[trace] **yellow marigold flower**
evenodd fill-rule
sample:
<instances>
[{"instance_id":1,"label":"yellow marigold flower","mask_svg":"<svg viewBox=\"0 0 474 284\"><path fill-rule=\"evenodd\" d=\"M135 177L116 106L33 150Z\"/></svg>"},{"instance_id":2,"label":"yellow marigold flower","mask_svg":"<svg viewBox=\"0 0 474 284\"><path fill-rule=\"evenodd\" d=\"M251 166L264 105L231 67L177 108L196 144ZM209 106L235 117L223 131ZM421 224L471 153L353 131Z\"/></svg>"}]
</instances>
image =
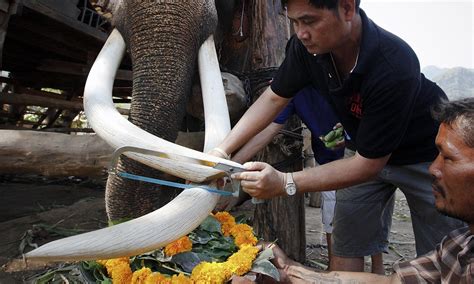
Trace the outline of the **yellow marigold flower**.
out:
<instances>
[{"instance_id":1,"label":"yellow marigold flower","mask_svg":"<svg viewBox=\"0 0 474 284\"><path fill-rule=\"evenodd\" d=\"M231 256L229 258L226 263L232 269L232 273L240 276L244 274L250 270L258 252L258 248L254 246L248 245L243 245L241 249L237 252Z\"/></svg>"},{"instance_id":2,"label":"yellow marigold flower","mask_svg":"<svg viewBox=\"0 0 474 284\"><path fill-rule=\"evenodd\" d=\"M158 272L153 272L146 278L144 284L158 284L156 283L164 284L170 283L172 282L168 280L170 279L166 277L165 276Z\"/></svg>"},{"instance_id":3,"label":"yellow marigold flower","mask_svg":"<svg viewBox=\"0 0 474 284\"><path fill-rule=\"evenodd\" d=\"M165 253L167 256L171 256L184 252L191 251L192 247L192 243L188 236L184 236L179 239L169 244L165 247Z\"/></svg>"},{"instance_id":4,"label":"yellow marigold flower","mask_svg":"<svg viewBox=\"0 0 474 284\"><path fill-rule=\"evenodd\" d=\"M173 275L171 278L171 284L191 284L195 283L188 277L181 273L178 275Z\"/></svg>"},{"instance_id":5,"label":"yellow marigold flower","mask_svg":"<svg viewBox=\"0 0 474 284\"><path fill-rule=\"evenodd\" d=\"M223 211L225 212L219 212L214 215L217 220L221 223L221 229L224 236L230 236L231 229L236 225L235 220L235 219L230 213Z\"/></svg>"},{"instance_id":6,"label":"yellow marigold flower","mask_svg":"<svg viewBox=\"0 0 474 284\"><path fill-rule=\"evenodd\" d=\"M223 263L214 263L202 262L193 269L191 279L197 284L208 284L206 283L215 284L219 284L224 283L230 278L232 274L229 268Z\"/></svg>"},{"instance_id":7,"label":"yellow marigold flower","mask_svg":"<svg viewBox=\"0 0 474 284\"><path fill-rule=\"evenodd\" d=\"M133 272L132 277L132 284L145 284L145 281L149 275L153 274L152 273L151 269L146 267L142 267L142 268Z\"/></svg>"}]
</instances>

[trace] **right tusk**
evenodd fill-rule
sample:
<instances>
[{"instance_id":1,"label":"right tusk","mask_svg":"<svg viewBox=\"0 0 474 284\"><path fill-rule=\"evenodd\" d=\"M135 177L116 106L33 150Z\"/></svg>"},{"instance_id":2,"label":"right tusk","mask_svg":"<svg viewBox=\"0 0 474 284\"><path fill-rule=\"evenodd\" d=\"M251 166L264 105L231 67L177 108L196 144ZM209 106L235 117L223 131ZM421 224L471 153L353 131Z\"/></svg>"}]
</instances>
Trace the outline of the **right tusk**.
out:
<instances>
[{"instance_id":1,"label":"right tusk","mask_svg":"<svg viewBox=\"0 0 474 284\"><path fill-rule=\"evenodd\" d=\"M184 191L168 204L153 212L133 220L103 229L50 242L26 254L25 257L30 260L55 261L68 261L106 259L140 254L160 248L172 241L190 232L202 223L217 203L219 196L200 188L193 188ZM84 106L89 122L98 135L114 147L131 146L166 152L173 152L192 157L214 161L223 160L218 158L171 143L150 134L140 129L129 122L116 111L111 97L114 78L122 57L125 51L125 44L118 30L113 30L90 71L84 92ZM217 70L218 78L207 78L212 83L204 82L203 96L204 106L210 106L212 101L212 108L205 107L205 115L216 119L206 120L206 132L221 133L219 137L209 136L210 141L205 145L216 145L230 127L228 112L224 110L216 117L211 112L228 108L223 93L214 91L223 88L221 79L217 60L212 60L209 67L214 74ZM200 54L216 54L212 37L210 37L200 50ZM175 165L157 165L162 160L147 156L148 162L155 167L162 168L172 167ZM142 161L144 157L137 155L129 155L133 158ZM190 173L199 173L200 168L191 168ZM175 171L183 170L175 167ZM207 146L206 151L212 146Z\"/></svg>"}]
</instances>

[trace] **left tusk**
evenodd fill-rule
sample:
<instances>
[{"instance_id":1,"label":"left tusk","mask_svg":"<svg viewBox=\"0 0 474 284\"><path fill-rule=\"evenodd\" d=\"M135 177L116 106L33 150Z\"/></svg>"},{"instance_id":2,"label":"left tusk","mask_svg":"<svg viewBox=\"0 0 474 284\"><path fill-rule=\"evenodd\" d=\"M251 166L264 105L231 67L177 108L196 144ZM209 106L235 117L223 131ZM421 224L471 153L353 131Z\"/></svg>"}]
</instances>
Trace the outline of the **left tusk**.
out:
<instances>
[{"instance_id":1,"label":"left tusk","mask_svg":"<svg viewBox=\"0 0 474 284\"><path fill-rule=\"evenodd\" d=\"M219 195L211 193L200 188L193 188L185 190L173 200L158 210L133 220L110 227L54 241L44 245L26 254L26 259L31 260L54 261L68 261L106 259L140 254L160 248L195 229L207 217L218 201ZM113 82L121 57L117 59L114 55L123 54L125 50L123 39L118 31L114 30L101 51L92 68L87 80L84 97L86 114L92 126L99 136L115 147L128 146L133 146L164 151L182 151L181 155L191 155L197 152L198 156L210 160L214 157L176 145L149 134L130 123L116 111L111 98ZM203 57L199 56L199 65L204 60L212 64L208 67L214 73L219 74L218 78L206 78L206 82L201 82L205 89L203 96L206 117L213 117L212 112L216 110L227 110L227 106L223 92L213 92L223 87L217 60L211 60L205 59L207 55L216 54L213 40L211 36L205 43L199 52ZM206 152L212 145L216 145L230 127L228 112L224 111L225 115L206 121L206 132L221 133L219 137L208 136Z\"/></svg>"}]
</instances>

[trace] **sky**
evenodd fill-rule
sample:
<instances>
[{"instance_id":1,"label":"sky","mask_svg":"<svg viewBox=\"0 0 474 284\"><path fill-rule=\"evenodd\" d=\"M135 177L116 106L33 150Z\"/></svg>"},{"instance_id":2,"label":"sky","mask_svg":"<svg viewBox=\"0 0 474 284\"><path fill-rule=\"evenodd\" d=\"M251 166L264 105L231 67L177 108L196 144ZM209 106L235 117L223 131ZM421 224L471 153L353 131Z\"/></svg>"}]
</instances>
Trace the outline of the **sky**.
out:
<instances>
[{"instance_id":1,"label":"sky","mask_svg":"<svg viewBox=\"0 0 474 284\"><path fill-rule=\"evenodd\" d=\"M423 68L429 65L435 65L443 68L460 67L474 68L474 0L430 0L361 0L360 6L374 22L383 28L395 34L407 42L415 51Z\"/></svg>"}]
</instances>

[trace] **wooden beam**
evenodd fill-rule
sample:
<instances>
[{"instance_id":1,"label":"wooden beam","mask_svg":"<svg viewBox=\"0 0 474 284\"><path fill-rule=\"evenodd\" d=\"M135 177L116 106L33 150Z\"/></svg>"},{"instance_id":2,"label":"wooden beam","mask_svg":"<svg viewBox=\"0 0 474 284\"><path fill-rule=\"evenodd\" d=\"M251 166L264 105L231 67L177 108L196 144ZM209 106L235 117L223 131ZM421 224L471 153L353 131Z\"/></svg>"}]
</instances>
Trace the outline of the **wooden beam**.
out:
<instances>
[{"instance_id":1,"label":"wooden beam","mask_svg":"<svg viewBox=\"0 0 474 284\"><path fill-rule=\"evenodd\" d=\"M0 167L0 174L39 174L47 176L100 176L104 174L106 169L110 162L111 156L113 149L96 135L69 135L57 133L50 133L35 131L0 130Z\"/></svg>"},{"instance_id":2,"label":"wooden beam","mask_svg":"<svg viewBox=\"0 0 474 284\"><path fill-rule=\"evenodd\" d=\"M83 104L82 100L78 100L70 101L62 99L56 98L47 97L43 97L35 95L25 94L20 94L8 93L0 92L0 103L14 105L33 106L51 107L61 109L65 109L76 110L80 111L83 110ZM117 108L119 112L124 115L128 115L130 110Z\"/></svg>"},{"instance_id":3,"label":"wooden beam","mask_svg":"<svg viewBox=\"0 0 474 284\"><path fill-rule=\"evenodd\" d=\"M51 72L62 73L66 74L87 76L90 70L90 66L82 64L75 63L49 59L46 59L42 61L41 65L37 67L37 70ZM132 71L124 70L118 70L115 79L120 80L132 81Z\"/></svg>"},{"instance_id":4,"label":"wooden beam","mask_svg":"<svg viewBox=\"0 0 474 284\"><path fill-rule=\"evenodd\" d=\"M33 32L28 33L28 37L24 34L12 32L8 34L8 38L17 41L22 44L32 46L32 48L35 48L43 50L47 52L56 54L79 61L86 62L87 58L87 52L81 49L72 47L65 48L61 43L50 38L39 35L37 33ZM96 55L99 51L99 48L97 46Z\"/></svg>"},{"instance_id":5,"label":"wooden beam","mask_svg":"<svg viewBox=\"0 0 474 284\"><path fill-rule=\"evenodd\" d=\"M60 22L75 30L93 37L99 41L104 42L107 38L107 34L95 28L93 28L73 18L64 15L57 12L49 7L43 3L41 3L37 0L22 0L23 5L37 12L47 16L50 18Z\"/></svg>"}]
</instances>

